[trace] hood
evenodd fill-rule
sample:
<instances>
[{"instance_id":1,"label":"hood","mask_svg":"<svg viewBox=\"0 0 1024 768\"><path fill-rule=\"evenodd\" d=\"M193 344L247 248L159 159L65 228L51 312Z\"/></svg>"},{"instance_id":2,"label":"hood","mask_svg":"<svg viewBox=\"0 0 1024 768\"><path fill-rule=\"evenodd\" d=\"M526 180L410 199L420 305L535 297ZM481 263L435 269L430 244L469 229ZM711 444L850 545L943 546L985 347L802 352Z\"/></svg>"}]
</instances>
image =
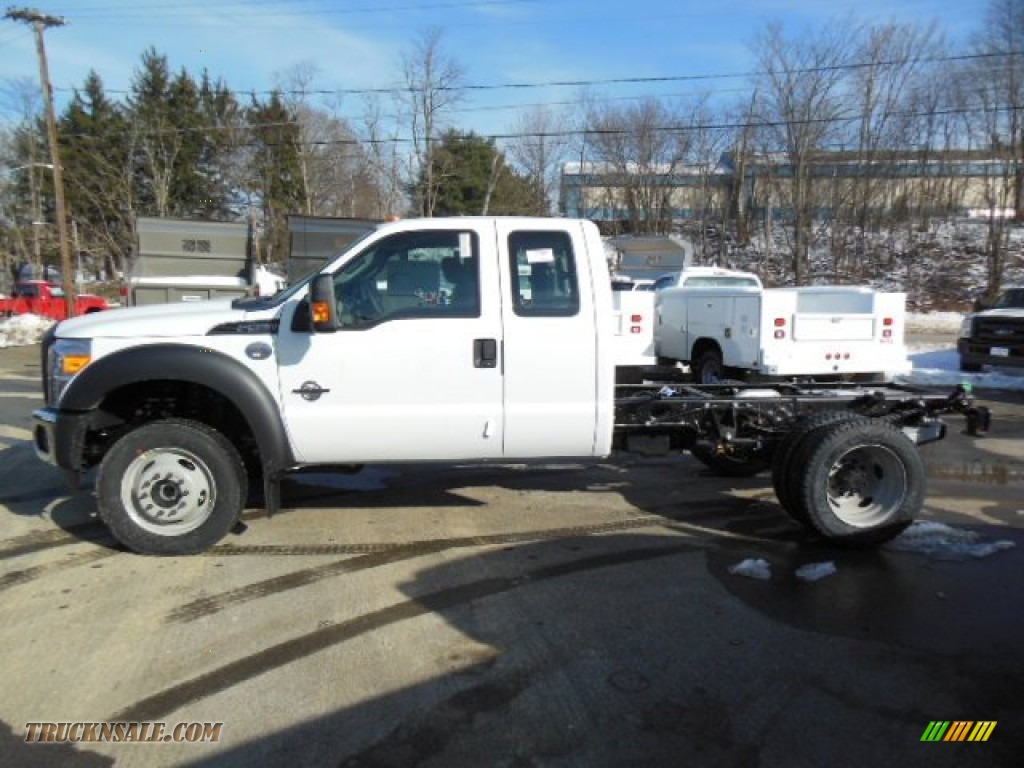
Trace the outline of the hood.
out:
<instances>
[{"instance_id":1,"label":"hood","mask_svg":"<svg viewBox=\"0 0 1024 768\"><path fill-rule=\"evenodd\" d=\"M59 324L57 334L60 338L177 337L203 335L218 324L264 315L273 316L274 312L249 313L231 307L231 298L208 301L153 305L141 307L119 308L91 314L64 321Z\"/></svg>"},{"instance_id":2,"label":"hood","mask_svg":"<svg viewBox=\"0 0 1024 768\"><path fill-rule=\"evenodd\" d=\"M1007 307L1009 308L999 308L989 309L976 314L976 316L990 318L1003 318L1024 319L1024 308Z\"/></svg>"}]
</instances>

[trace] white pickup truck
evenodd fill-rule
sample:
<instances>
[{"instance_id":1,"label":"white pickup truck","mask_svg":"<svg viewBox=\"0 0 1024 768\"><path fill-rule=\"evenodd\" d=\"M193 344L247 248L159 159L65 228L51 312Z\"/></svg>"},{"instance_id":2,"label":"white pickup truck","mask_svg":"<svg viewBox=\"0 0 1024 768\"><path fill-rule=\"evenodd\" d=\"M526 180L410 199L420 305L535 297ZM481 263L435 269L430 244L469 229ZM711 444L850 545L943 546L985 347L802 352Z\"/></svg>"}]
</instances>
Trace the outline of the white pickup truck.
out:
<instances>
[{"instance_id":1,"label":"white pickup truck","mask_svg":"<svg viewBox=\"0 0 1024 768\"><path fill-rule=\"evenodd\" d=\"M911 369L904 342L905 294L877 292L863 287L831 286L765 289L755 274L714 268L694 268L683 273L685 279L656 293L654 335L655 353L661 363L689 365L697 383L713 383L729 377L791 379L886 381Z\"/></svg>"},{"instance_id":2,"label":"white pickup truck","mask_svg":"<svg viewBox=\"0 0 1024 768\"><path fill-rule=\"evenodd\" d=\"M985 365L1024 367L1024 287L1013 287L1003 291L992 305L979 307L977 312L967 315L962 322L958 340L958 349L961 370L967 372L978 372Z\"/></svg>"},{"instance_id":3,"label":"white pickup truck","mask_svg":"<svg viewBox=\"0 0 1024 768\"><path fill-rule=\"evenodd\" d=\"M942 412L963 412L973 428L985 428L988 416L961 391L953 395L904 390L818 389L793 385L756 389L644 385L615 388L611 288L600 235L594 224L574 219L484 218L403 220L379 227L306 279L273 296L119 309L66 321L49 332L42 343L44 406L34 412L34 443L39 456L75 477L95 466L98 513L121 543L141 553L190 554L210 547L234 528L252 487L261 489L268 514L279 507L279 479L296 469L380 462L514 460L601 457L639 437L688 450L722 473L747 474L769 469L781 502L791 515L826 537L875 543L903 530L921 508L926 474L916 445L943 437Z\"/></svg>"}]
</instances>

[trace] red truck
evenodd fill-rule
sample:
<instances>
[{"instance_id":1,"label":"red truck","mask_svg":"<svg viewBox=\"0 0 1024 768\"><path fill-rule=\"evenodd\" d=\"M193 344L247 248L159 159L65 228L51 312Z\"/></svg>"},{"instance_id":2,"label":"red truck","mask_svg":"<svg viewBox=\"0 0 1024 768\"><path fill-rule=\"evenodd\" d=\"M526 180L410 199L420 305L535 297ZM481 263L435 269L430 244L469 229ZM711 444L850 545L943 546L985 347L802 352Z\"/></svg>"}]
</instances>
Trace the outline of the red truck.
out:
<instances>
[{"instance_id":1,"label":"red truck","mask_svg":"<svg viewBox=\"0 0 1024 768\"><path fill-rule=\"evenodd\" d=\"M60 284L38 280L17 282L11 298L0 298L0 318L24 314L33 314L57 320L66 319L67 309L64 291ZM110 305L102 297L90 294L77 294L75 309L76 316L109 309Z\"/></svg>"}]
</instances>

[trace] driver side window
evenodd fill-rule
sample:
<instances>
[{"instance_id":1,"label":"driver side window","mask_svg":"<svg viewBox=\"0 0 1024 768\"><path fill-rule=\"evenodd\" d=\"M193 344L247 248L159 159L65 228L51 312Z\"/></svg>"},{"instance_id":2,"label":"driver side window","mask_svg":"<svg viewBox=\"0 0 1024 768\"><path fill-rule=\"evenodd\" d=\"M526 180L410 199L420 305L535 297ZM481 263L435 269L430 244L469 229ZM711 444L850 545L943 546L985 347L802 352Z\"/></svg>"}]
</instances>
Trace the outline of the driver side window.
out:
<instances>
[{"instance_id":1,"label":"driver side window","mask_svg":"<svg viewBox=\"0 0 1024 768\"><path fill-rule=\"evenodd\" d=\"M388 321L406 318L468 318L480 316L478 243L474 232L433 230L398 234L379 241L346 265L334 275L334 287L342 328L356 330L369 328Z\"/></svg>"}]
</instances>

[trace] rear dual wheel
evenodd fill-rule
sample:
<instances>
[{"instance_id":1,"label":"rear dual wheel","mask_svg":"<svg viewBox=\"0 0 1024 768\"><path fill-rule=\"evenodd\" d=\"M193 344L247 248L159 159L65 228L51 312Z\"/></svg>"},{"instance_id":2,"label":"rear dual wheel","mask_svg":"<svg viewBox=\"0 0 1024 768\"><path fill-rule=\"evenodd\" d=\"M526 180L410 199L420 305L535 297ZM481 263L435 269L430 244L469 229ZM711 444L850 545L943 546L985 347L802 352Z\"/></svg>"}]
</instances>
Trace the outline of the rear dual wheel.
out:
<instances>
[{"instance_id":1,"label":"rear dual wheel","mask_svg":"<svg viewBox=\"0 0 1024 768\"><path fill-rule=\"evenodd\" d=\"M855 415L828 421L823 414L818 425L801 430L787 458L780 451L776 458L787 466L776 465L775 478L782 471L786 481L775 489L790 516L833 541L861 545L878 544L896 536L908 527L922 507L925 488L925 469L916 445L899 430L888 423Z\"/></svg>"}]
</instances>

